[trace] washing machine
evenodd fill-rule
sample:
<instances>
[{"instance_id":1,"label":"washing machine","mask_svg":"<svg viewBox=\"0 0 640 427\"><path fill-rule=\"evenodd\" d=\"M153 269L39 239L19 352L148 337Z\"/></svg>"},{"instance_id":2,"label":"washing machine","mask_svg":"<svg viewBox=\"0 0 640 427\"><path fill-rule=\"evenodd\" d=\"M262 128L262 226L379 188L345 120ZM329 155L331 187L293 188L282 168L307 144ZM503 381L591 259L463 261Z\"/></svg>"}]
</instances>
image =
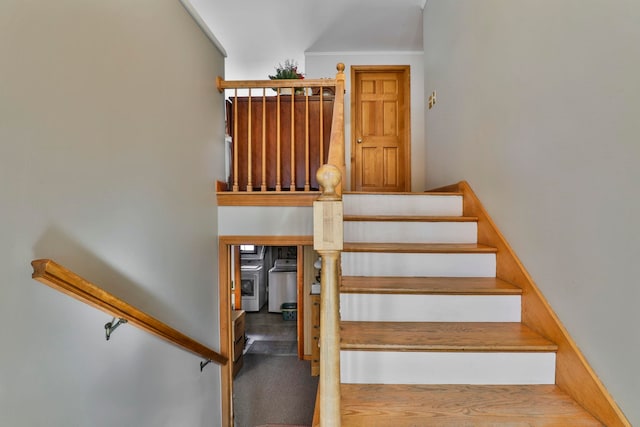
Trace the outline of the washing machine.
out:
<instances>
[{"instance_id":1,"label":"washing machine","mask_svg":"<svg viewBox=\"0 0 640 427\"><path fill-rule=\"evenodd\" d=\"M266 288L266 277L264 265L264 260L265 250L264 246L243 245L240 252L241 272L241 287L242 309L248 312L253 312L260 311L266 302L267 297Z\"/></svg>"},{"instance_id":2,"label":"washing machine","mask_svg":"<svg viewBox=\"0 0 640 427\"><path fill-rule=\"evenodd\" d=\"M297 303L297 260L293 259L276 259L273 266L268 273L268 312L282 313L281 305L284 303Z\"/></svg>"},{"instance_id":3,"label":"washing machine","mask_svg":"<svg viewBox=\"0 0 640 427\"><path fill-rule=\"evenodd\" d=\"M266 299L266 287L264 279L263 268L262 261L249 261L241 266L241 287L242 309L248 312L257 312L264 306Z\"/></svg>"}]
</instances>

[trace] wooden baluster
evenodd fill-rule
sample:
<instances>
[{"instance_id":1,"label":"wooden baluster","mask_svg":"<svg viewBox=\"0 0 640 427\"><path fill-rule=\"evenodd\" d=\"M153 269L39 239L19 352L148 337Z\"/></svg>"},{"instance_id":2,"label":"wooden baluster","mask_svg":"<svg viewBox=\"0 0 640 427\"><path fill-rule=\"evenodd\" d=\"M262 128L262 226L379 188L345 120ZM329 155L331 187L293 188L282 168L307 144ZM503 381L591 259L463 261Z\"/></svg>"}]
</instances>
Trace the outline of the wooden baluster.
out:
<instances>
[{"instance_id":1,"label":"wooden baluster","mask_svg":"<svg viewBox=\"0 0 640 427\"><path fill-rule=\"evenodd\" d=\"M261 191L267 191L266 176L266 170L267 166L266 161L266 88L263 88L262 105L262 170L261 168L262 176Z\"/></svg>"},{"instance_id":2,"label":"wooden baluster","mask_svg":"<svg viewBox=\"0 0 640 427\"><path fill-rule=\"evenodd\" d=\"M309 136L309 91L305 90L305 178L304 191L310 191L310 173L309 150L310 150L309 143L310 145Z\"/></svg>"},{"instance_id":3,"label":"wooden baluster","mask_svg":"<svg viewBox=\"0 0 640 427\"><path fill-rule=\"evenodd\" d=\"M277 95L276 118L276 191L281 191L281 142L280 119L281 110L280 97L280 88L277 88Z\"/></svg>"},{"instance_id":4,"label":"wooden baluster","mask_svg":"<svg viewBox=\"0 0 640 427\"><path fill-rule=\"evenodd\" d=\"M324 123L323 125L324 113L323 91L321 87L319 98L319 146L319 166L325 164L324 151Z\"/></svg>"},{"instance_id":5,"label":"wooden baluster","mask_svg":"<svg viewBox=\"0 0 640 427\"><path fill-rule=\"evenodd\" d=\"M232 189L235 193L239 191L238 178L238 153L239 149L238 128L238 104L237 87L234 91L234 126L232 142L233 158L233 184Z\"/></svg>"},{"instance_id":6,"label":"wooden baluster","mask_svg":"<svg viewBox=\"0 0 640 427\"><path fill-rule=\"evenodd\" d=\"M291 90L291 121L290 130L291 134L290 143L290 178L291 176L290 185L290 191L294 192L296 190L295 179L296 181L295 147L295 94L296 88L292 87Z\"/></svg>"},{"instance_id":7,"label":"wooden baluster","mask_svg":"<svg viewBox=\"0 0 640 427\"><path fill-rule=\"evenodd\" d=\"M320 373L319 384L320 406L320 427L339 427L341 422L340 413L340 344L339 313L339 293L338 289L340 270L339 264L340 252L343 248L343 209L341 197L336 191L339 187L341 180L341 174L338 168L330 164L322 166L318 171L317 179L322 188L322 194L314 204L314 248L322 258L321 279L320 354Z\"/></svg>"},{"instance_id":8,"label":"wooden baluster","mask_svg":"<svg viewBox=\"0 0 640 427\"><path fill-rule=\"evenodd\" d=\"M249 89L248 103L247 130L247 182L246 191L249 192L253 191L252 173L252 134L252 102L251 89Z\"/></svg>"}]
</instances>

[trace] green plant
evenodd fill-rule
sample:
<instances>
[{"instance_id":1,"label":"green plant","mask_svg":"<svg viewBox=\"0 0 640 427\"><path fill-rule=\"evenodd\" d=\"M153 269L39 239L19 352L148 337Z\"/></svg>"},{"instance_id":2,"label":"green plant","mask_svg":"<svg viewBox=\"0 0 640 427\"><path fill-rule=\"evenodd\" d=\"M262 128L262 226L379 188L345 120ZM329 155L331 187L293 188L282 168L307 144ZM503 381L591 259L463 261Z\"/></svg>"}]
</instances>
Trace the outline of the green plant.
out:
<instances>
[{"instance_id":1,"label":"green plant","mask_svg":"<svg viewBox=\"0 0 640 427\"><path fill-rule=\"evenodd\" d=\"M267 76L272 80L283 79L304 79L304 75L297 70L298 64L292 60L286 59L283 65L281 62L275 69L276 71L275 75L271 75Z\"/></svg>"}]
</instances>

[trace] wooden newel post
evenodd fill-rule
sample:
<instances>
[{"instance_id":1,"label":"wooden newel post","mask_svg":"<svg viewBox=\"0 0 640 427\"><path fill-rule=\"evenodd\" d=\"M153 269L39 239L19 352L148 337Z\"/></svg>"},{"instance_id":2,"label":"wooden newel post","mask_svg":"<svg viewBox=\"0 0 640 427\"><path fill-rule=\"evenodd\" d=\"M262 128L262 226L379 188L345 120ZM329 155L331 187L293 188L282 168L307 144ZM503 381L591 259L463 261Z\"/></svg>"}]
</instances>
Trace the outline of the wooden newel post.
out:
<instances>
[{"instance_id":1,"label":"wooden newel post","mask_svg":"<svg viewBox=\"0 0 640 427\"><path fill-rule=\"evenodd\" d=\"M340 355L339 302L340 254L343 248L343 207L341 197L336 190L341 182L341 174L339 169L332 165L324 165L318 170L317 177L318 181L322 187L322 194L314 204L314 248L322 258L321 279L320 332L320 376L319 380L320 410L320 427L340 427Z\"/></svg>"}]
</instances>

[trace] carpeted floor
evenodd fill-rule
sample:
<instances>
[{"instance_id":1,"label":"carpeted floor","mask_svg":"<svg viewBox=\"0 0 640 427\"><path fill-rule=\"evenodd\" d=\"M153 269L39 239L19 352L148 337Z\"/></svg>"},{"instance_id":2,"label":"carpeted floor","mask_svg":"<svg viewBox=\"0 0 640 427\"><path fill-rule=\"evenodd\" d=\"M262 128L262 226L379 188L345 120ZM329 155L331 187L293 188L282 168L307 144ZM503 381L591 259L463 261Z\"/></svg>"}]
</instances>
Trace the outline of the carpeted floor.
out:
<instances>
[{"instance_id":1,"label":"carpeted floor","mask_svg":"<svg viewBox=\"0 0 640 427\"><path fill-rule=\"evenodd\" d=\"M307 427L309 426L298 425L294 425L286 424L288 425L282 424L264 424L266 425L258 426L259 427Z\"/></svg>"},{"instance_id":2,"label":"carpeted floor","mask_svg":"<svg viewBox=\"0 0 640 427\"><path fill-rule=\"evenodd\" d=\"M254 427L272 424L299 425L310 426L312 421L318 381L318 377L310 377L310 362L301 360L294 356L278 356L259 354L254 354L247 352L244 356L244 365L234 381L234 399L235 427Z\"/></svg>"},{"instance_id":3,"label":"carpeted floor","mask_svg":"<svg viewBox=\"0 0 640 427\"><path fill-rule=\"evenodd\" d=\"M262 340L258 340L253 342L247 351L250 354L263 354L275 356L293 356L297 355L297 341L280 341Z\"/></svg>"},{"instance_id":4,"label":"carpeted floor","mask_svg":"<svg viewBox=\"0 0 640 427\"><path fill-rule=\"evenodd\" d=\"M283 320L283 316L278 313L268 313L266 304L261 311L246 313L246 344L244 358L244 365L235 378L233 386L234 390L233 397L235 420L235 427L303 427L311 425L318 382L318 378L310 376L310 362L299 360L297 356L297 323Z\"/></svg>"}]
</instances>

